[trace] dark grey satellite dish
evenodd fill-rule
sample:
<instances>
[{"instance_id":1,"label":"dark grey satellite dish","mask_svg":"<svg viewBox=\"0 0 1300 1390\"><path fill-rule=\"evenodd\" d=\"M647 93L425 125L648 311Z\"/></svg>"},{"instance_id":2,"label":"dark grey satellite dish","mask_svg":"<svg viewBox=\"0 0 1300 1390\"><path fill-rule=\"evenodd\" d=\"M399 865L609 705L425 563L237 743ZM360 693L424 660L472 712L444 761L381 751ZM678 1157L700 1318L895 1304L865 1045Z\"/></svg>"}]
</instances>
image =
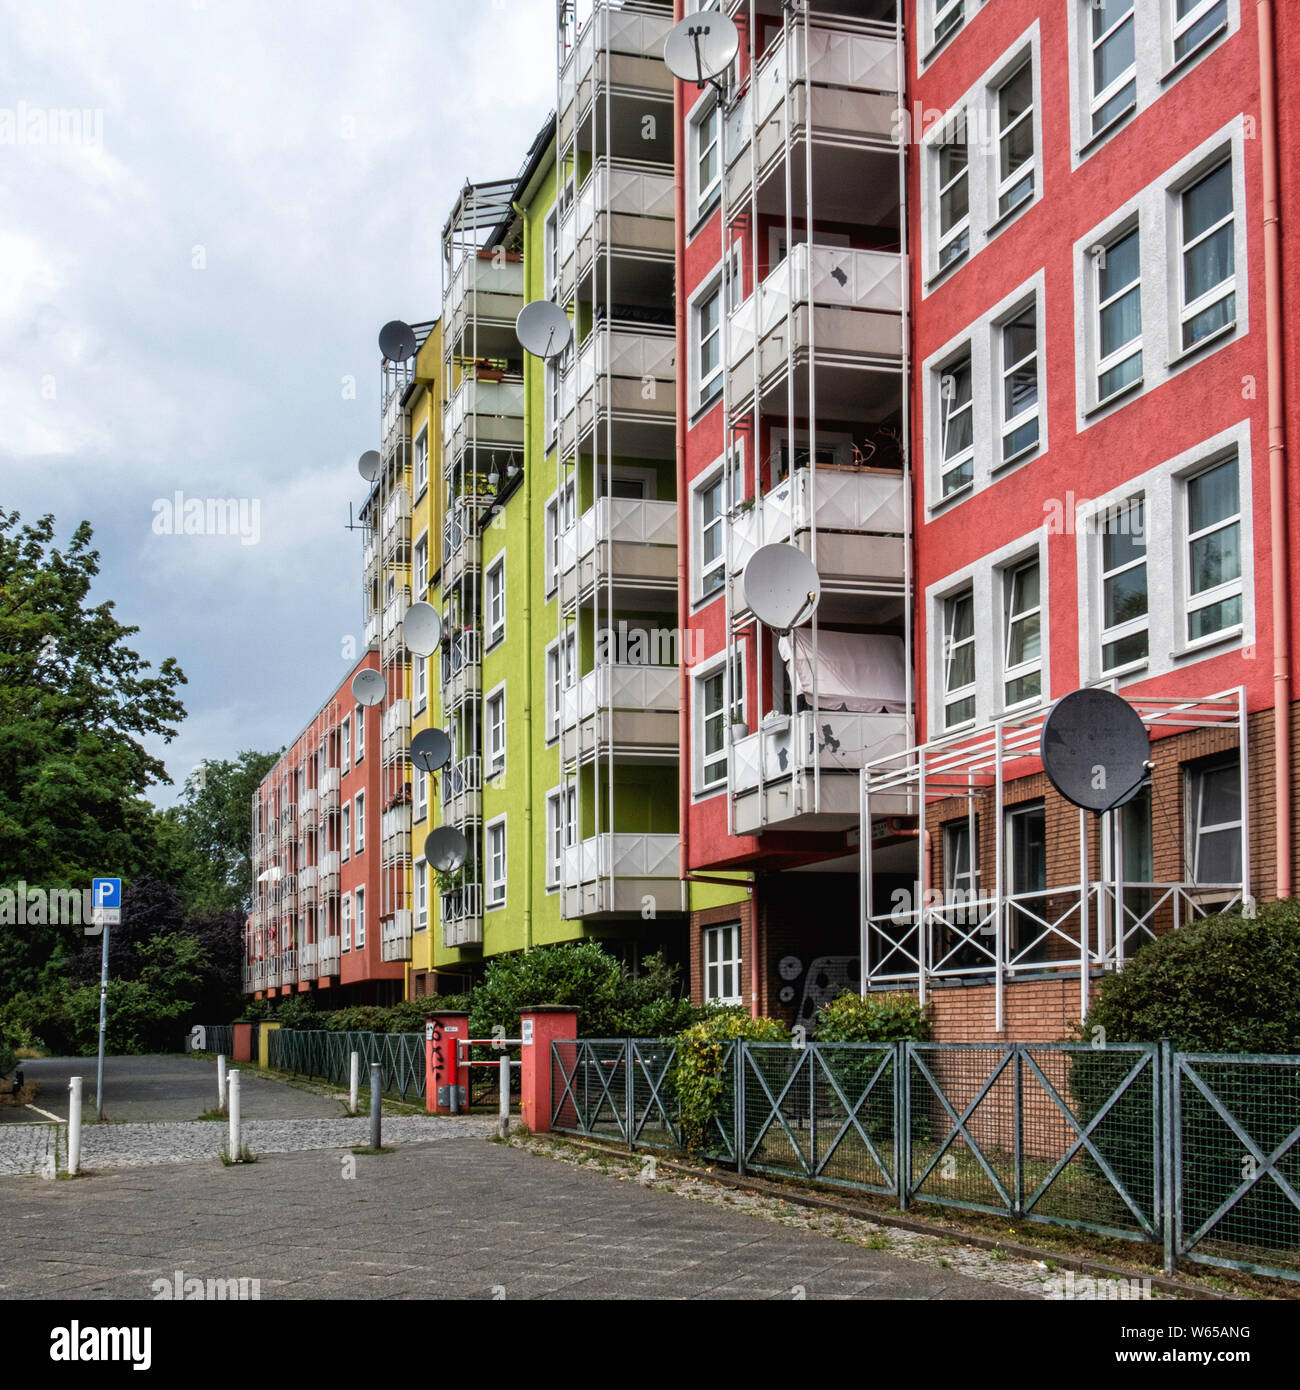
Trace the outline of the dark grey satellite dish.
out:
<instances>
[{"instance_id":1,"label":"dark grey satellite dish","mask_svg":"<svg viewBox=\"0 0 1300 1390\"><path fill-rule=\"evenodd\" d=\"M735 60L739 49L739 32L734 22L724 14L710 11L689 15L671 28L665 39L664 60L671 73L679 80L703 84L725 72Z\"/></svg>"},{"instance_id":2,"label":"dark grey satellite dish","mask_svg":"<svg viewBox=\"0 0 1300 1390\"><path fill-rule=\"evenodd\" d=\"M379 334L379 345L381 353L390 363L404 363L416 354L417 346L414 330L403 321L393 320L384 325Z\"/></svg>"},{"instance_id":3,"label":"dark grey satellite dish","mask_svg":"<svg viewBox=\"0 0 1300 1390\"><path fill-rule=\"evenodd\" d=\"M377 706L383 701L387 692L387 684L383 674L372 668L366 668L356 674L351 683L351 690L354 698L363 706Z\"/></svg>"},{"instance_id":4,"label":"dark grey satellite dish","mask_svg":"<svg viewBox=\"0 0 1300 1390\"><path fill-rule=\"evenodd\" d=\"M451 753L451 740L442 729L430 728L418 732L412 740L410 748L410 760L415 767L427 773L435 772L447 764Z\"/></svg>"},{"instance_id":5,"label":"dark grey satellite dish","mask_svg":"<svg viewBox=\"0 0 1300 1390\"><path fill-rule=\"evenodd\" d=\"M1039 751L1045 772L1054 787L1071 803L1099 814L1115 809L1137 795L1150 769L1150 740L1145 724L1131 704L1109 691L1086 688L1068 694L1055 703L1043 724Z\"/></svg>"},{"instance_id":6,"label":"dark grey satellite dish","mask_svg":"<svg viewBox=\"0 0 1300 1390\"><path fill-rule=\"evenodd\" d=\"M440 826L428 835L424 843L424 855L428 863L436 870L450 873L459 870L465 862L468 852L468 845L464 833L452 826Z\"/></svg>"},{"instance_id":7,"label":"dark grey satellite dish","mask_svg":"<svg viewBox=\"0 0 1300 1390\"><path fill-rule=\"evenodd\" d=\"M801 550L787 542L761 546L750 557L743 572L742 581L745 602L761 622L779 632L787 632L809 619L819 603L821 588L820 576L809 557Z\"/></svg>"},{"instance_id":8,"label":"dark grey satellite dish","mask_svg":"<svg viewBox=\"0 0 1300 1390\"><path fill-rule=\"evenodd\" d=\"M368 482L373 482L378 479L381 469L381 458L379 452L374 450L369 450L362 454L358 461L358 470L362 478Z\"/></svg>"},{"instance_id":9,"label":"dark grey satellite dish","mask_svg":"<svg viewBox=\"0 0 1300 1390\"><path fill-rule=\"evenodd\" d=\"M414 655L424 658L430 656L442 641L442 624L440 615L433 606L422 600L410 605L403 618L403 634L405 645Z\"/></svg>"},{"instance_id":10,"label":"dark grey satellite dish","mask_svg":"<svg viewBox=\"0 0 1300 1390\"><path fill-rule=\"evenodd\" d=\"M522 347L531 354L549 361L561 354L572 339L572 325L567 315L558 305L546 300L536 300L523 306L516 319L516 335Z\"/></svg>"}]
</instances>

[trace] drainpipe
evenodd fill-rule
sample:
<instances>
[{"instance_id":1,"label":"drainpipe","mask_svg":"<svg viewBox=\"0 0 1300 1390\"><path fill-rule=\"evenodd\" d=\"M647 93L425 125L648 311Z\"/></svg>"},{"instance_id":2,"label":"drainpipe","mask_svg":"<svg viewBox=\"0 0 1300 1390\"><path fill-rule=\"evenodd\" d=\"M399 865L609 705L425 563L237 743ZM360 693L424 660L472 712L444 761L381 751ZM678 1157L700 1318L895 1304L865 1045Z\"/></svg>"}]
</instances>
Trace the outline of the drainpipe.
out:
<instances>
[{"instance_id":1,"label":"drainpipe","mask_svg":"<svg viewBox=\"0 0 1300 1390\"><path fill-rule=\"evenodd\" d=\"M522 618L524 642L525 703L523 713L524 781L524 875L525 889L523 931L525 952L533 947L533 760L532 756L533 648L531 595L533 531L531 517L532 490L528 474L528 439L526 434L524 445L524 476L522 482L525 574ZM512 208L521 219L524 239L525 300L528 296L531 263L529 257L529 224L523 208L512 202ZM533 420L535 415L526 411L526 419ZM558 186L558 164L556 177Z\"/></svg>"},{"instance_id":2,"label":"drainpipe","mask_svg":"<svg viewBox=\"0 0 1300 1390\"><path fill-rule=\"evenodd\" d=\"M1280 898L1292 896L1292 859L1290 745L1291 674L1290 669L1290 628L1291 622L1285 420L1285 363L1281 271L1281 215L1279 194L1275 20L1272 0L1257 0L1260 60L1261 136L1268 398L1268 436L1272 557L1275 821L1275 857L1276 895Z\"/></svg>"}]
</instances>

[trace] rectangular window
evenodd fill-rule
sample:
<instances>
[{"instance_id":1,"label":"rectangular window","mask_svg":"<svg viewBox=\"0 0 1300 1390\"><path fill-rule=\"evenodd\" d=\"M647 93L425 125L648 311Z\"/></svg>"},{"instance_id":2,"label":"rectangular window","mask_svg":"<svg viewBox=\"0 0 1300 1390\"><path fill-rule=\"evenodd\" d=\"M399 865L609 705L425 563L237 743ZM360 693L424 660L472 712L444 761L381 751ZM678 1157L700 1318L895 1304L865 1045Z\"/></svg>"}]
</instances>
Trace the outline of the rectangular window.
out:
<instances>
[{"instance_id":1,"label":"rectangular window","mask_svg":"<svg viewBox=\"0 0 1300 1390\"><path fill-rule=\"evenodd\" d=\"M1231 161L1226 161L1181 194L1181 342L1185 351L1235 323L1235 232Z\"/></svg>"},{"instance_id":2,"label":"rectangular window","mask_svg":"<svg viewBox=\"0 0 1300 1390\"><path fill-rule=\"evenodd\" d=\"M544 226L544 255L547 293L547 297L554 297L554 290L559 278L558 208L554 208L547 216Z\"/></svg>"},{"instance_id":3,"label":"rectangular window","mask_svg":"<svg viewBox=\"0 0 1300 1390\"><path fill-rule=\"evenodd\" d=\"M943 852L944 900L949 909L944 916L953 927L972 928L978 923L979 909L960 906L975 901L979 895L978 840L978 818L975 818L975 852L972 856L971 819L964 818L943 824ZM949 944L952 964L979 964L983 956L969 943L962 943L959 937L954 937Z\"/></svg>"},{"instance_id":4,"label":"rectangular window","mask_svg":"<svg viewBox=\"0 0 1300 1390\"><path fill-rule=\"evenodd\" d=\"M547 678L547 717L548 737L553 740L558 737L564 692L572 687L576 678L576 635L571 633L551 645L546 654Z\"/></svg>"},{"instance_id":5,"label":"rectangular window","mask_svg":"<svg viewBox=\"0 0 1300 1390\"><path fill-rule=\"evenodd\" d=\"M1212 637L1240 626L1243 618L1242 582L1241 519L1237 458L1233 457L1190 478L1187 484L1188 599L1187 620L1187 639L1192 642Z\"/></svg>"},{"instance_id":6,"label":"rectangular window","mask_svg":"<svg viewBox=\"0 0 1300 1390\"><path fill-rule=\"evenodd\" d=\"M413 565L414 577L414 594L417 601L423 600L427 589L429 573L428 564L428 539L426 535L417 542L414 548L414 561Z\"/></svg>"},{"instance_id":7,"label":"rectangular window","mask_svg":"<svg viewBox=\"0 0 1300 1390\"><path fill-rule=\"evenodd\" d=\"M740 922L705 929L702 933L704 953L705 1001L736 1005L742 1004L742 964L740 942Z\"/></svg>"},{"instance_id":8,"label":"rectangular window","mask_svg":"<svg viewBox=\"0 0 1300 1390\"><path fill-rule=\"evenodd\" d=\"M486 709L488 776L492 777L504 772L506 761L506 699L504 687L500 687L487 698Z\"/></svg>"},{"instance_id":9,"label":"rectangular window","mask_svg":"<svg viewBox=\"0 0 1300 1390\"><path fill-rule=\"evenodd\" d=\"M939 213L938 266L942 271L966 254L970 245L968 156L965 112L962 112L937 150Z\"/></svg>"},{"instance_id":10,"label":"rectangular window","mask_svg":"<svg viewBox=\"0 0 1300 1390\"><path fill-rule=\"evenodd\" d=\"M719 472L713 480L700 487L697 492L697 517L699 556L699 587L701 596L707 596L721 590L725 581L724 530L725 512L724 492L725 484L724 474Z\"/></svg>"},{"instance_id":11,"label":"rectangular window","mask_svg":"<svg viewBox=\"0 0 1300 1390\"><path fill-rule=\"evenodd\" d=\"M413 673L413 695L417 712L427 707L428 659L414 655L412 659Z\"/></svg>"},{"instance_id":12,"label":"rectangular window","mask_svg":"<svg viewBox=\"0 0 1300 1390\"><path fill-rule=\"evenodd\" d=\"M350 733L351 725L350 719L346 718L342 721L340 742L341 748L341 772L347 772L351 766L351 737Z\"/></svg>"},{"instance_id":13,"label":"rectangular window","mask_svg":"<svg viewBox=\"0 0 1300 1390\"><path fill-rule=\"evenodd\" d=\"M1134 0L1086 0L1091 19L1089 56L1091 93L1089 110L1091 135L1096 136L1113 124L1136 105L1136 53L1134 19Z\"/></svg>"},{"instance_id":14,"label":"rectangular window","mask_svg":"<svg viewBox=\"0 0 1300 1390\"><path fill-rule=\"evenodd\" d=\"M1227 26L1227 0L1174 0L1173 48L1175 62L1180 62L1196 51Z\"/></svg>"},{"instance_id":15,"label":"rectangular window","mask_svg":"<svg viewBox=\"0 0 1300 1390\"><path fill-rule=\"evenodd\" d=\"M1242 867L1241 841L1242 817L1239 756L1227 758L1185 769L1187 796L1188 855L1195 884L1231 884L1240 882Z\"/></svg>"},{"instance_id":16,"label":"rectangular window","mask_svg":"<svg viewBox=\"0 0 1300 1390\"><path fill-rule=\"evenodd\" d=\"M999 152L999 175L997 193L997 210L999 218L1004 216L1033 196L1034 187L1033 64L1027 62L998 91Z\"/></svg>"},{"instance_id":17,"label":"rectangular window","mask_svg":"<svg viewBox=\"0 0 1300 1390\"><path fill-rule=\"evenodd\" d=\"M428 814L428 797L430 781L429 774L418 768L414 770L414 818L416 822L426 819Z\"/></svg>"},{"instance_id":18,"label":"rectangular window","mask_svg":"<svg viewBox=\"0 0 1300 1390\"><path fill-rule=\"evenodd\" d=\"M341 901L341 951L350 951L352 943L352 903L350 894L343 894Z\"/></svg>"},{"instance_id":19,"label":"rectangular window","mask_svg":"<svg viewBox=\"0 0 1300 1390\"><path fill-rule=\"evenodd\" d=\"M935 47L961 27L964 17L964 0L930 0L933 14L932 34Z\"/></svg>"},{"instance_id":20,"label":"rectangular window","mask_svg":"<svg viewBox=\"0 0 1300 1390\"><path fill-rule=\"evenodd\" d=\"M727 779L729 726L743 717L744 703L743 659L736 657L729 681L726 663L714 671L697 679L700 760L699 790L705 791L725 784Z\"/></svg>"},{"instance_id":21,"label":"rectangular window","mask_svg":"<svg viewBox=\"0 0 1300 1390\"><path fill-rule=\"evenodd\" d=\"M939 395L941 446L941 496L947 498L970 484L973 479L974 457L974 426L971 357L968 353L939 372Z\"/></svg>"},{"instance_id":22,"label":"rectangular window","mask_svg":"<svg viewBox=\"0 0 1300 1390\"><path fill-rule=\"evenodd\" d=\"M1007 462L1036 447L1040 437L1037 331L1035 306L1030 305L1001 327L1002 367L1002 461Z\"/></svg>"},{"instance_id":23,"label":"rectangular window","mask_svg":"<svg viewBox=\"0 0 1300 1390\"><path fill-rule=\"evenodd\" d=\"M720 142L721 124L718 103L714 100L709 108L691 127L694 149L694 164L696 203L695 212L697 221L705 215L720 194L722 176Z\"/></svg>"},{"instance_id":24,"label":"rectangular window","mask_svg":"<svg viewBox=\"0 0 1300 1390\"><path fill-rule=\"evenodd\" d=\"M357 705L354 712L355 716L354 720L355 740L354 746L355 754L355 761L359 763L363 760L365 745L365 735L364 712L361 706Z\"/></svg>"},{"instance_id":25,"label":"rectangular window","mask_svg":"<svg viewBox=\"0 0 1300 1390\"><path fill-rule=\"evenodd\" d=\"M975 698L976 660L973 608L973 593L969 590L952 596L944 600L944 706L946 727L952 728L974 720L976 709Z\"/></svg>"},{"instance_id":26,"label":"rectangular window","mask_svg":"<svg viewBox=\"0 0 1300 1390\"><path fill-rule=\"evenodd\" d=\"M700 408L720 396L723 386L723 366L721 356L722 335L721 331L722 289L720 285L696 303L693 312L695 333L697 398Z\"/></svg>"},{"instance_id":27,"label":"rectangular window","mask_svg":"<svg viewBox=\"0 0 1300 1390\"><path fill-rule=\"evenodd\" d=\"M1102 402L1139 380L1142 375L1142 340L1140 253L1138 228L1134 229L1096 253L1098 324L1098 356L1097 399Z\"/></svg>"},{"instance_id":28,"label":"rectangular window","mask_svg":"<svg viewBox=\"0 0 1300 1390\"><path fill-rule=\"evenodd\" d=\"M414 443L414 494L417 498L426 488L428 481L428 431L427 426L420 430Z\"/></svg>"},{"instance_id":29,"label":"rectangular window","mask_svg":"<svg viewBox=\"0 0 1300 1390\"><path fill-rule=\"evenodd\" d=\"M348 801L342 805L341 812L340 847L341 858L344 862L351 857L351 805Z\"/></svg>"},{"instance_id":30,"label":"rectangular window","mask_svg":"<svg viewBox=\"0 0 1300 1390\"><path fill-rule=\"evenodd\" d=\"M488 875L486 890L488 907L502 907L506 901L506 877L507 855L506 822L504 817L487 825Z\"/></svg>"},{"instance_id":31,"label":"rectangular window","mask_svg":"<svg viewBox=\"0 0 1300 1390\"><path fill-rule=\"evenodd\" d=\"M365 932L366 928L365 915L365 889L358 887L355 893L356 904L355 909L355 945L360 950L365 944Z\"/></svg>"},{"instance_id":32,"label":"rectangular window","mask_svg":"<svg viewBox=\"0 0 1300 1390\"><path fill-rule=\"evenodd\" d=\"M487 645L491 647L504 638L506 618L505 559L504 552L488 569L485 577L486 599Z\"/></svg>"},{"instance_id":33,"label":"rectangular window","mask_svg":"<svg viewBox=\"0 0 1300 1390\"><path fill-rule=\"evenodd\" d=\"M1101 638L1102 671L1107 673L1144 660L1149 656L1148 589L1145 498L1139 497L1127 501L1101 517L1100 555L1102 631Z\"/></svg>"},{"instance_id":34,"label":"rectangular window","mask_svg":"<svg viewBox=\"0 0 1300 1390\"><path fill-rule=\"evenodd\" d=\"M1011 963L1025 964L1036 958L1047 943L1040 939L1044 933L1044 904L1042 896L1046 889L1046 835L1044 802L1040 801L1006 809L1004 823L1007 894L1013 900L1007 919ZM1037 948L1028 954L1034 942Z\"/></svg>"},{"instance_id":35,"label":"rectangular window","mask_svg":"<svg viewBox=\"0 0 1300 1390\"><path fill-rule=\"evenodd\" d=\"M365 843L365 811L364 794L358 794L355 800L355 848L358 853L364 849Z\"/></svg>"},{"instance_id":36,"label":"rectangular window","mask_svg":"<svg viewBox=\"0 0 1300 1390\"><path fill-rule=\"evenodd\" d=\"M418 861L414 866L414 883L415 911L414 930L419 931L427 929L428 923L428 867L426 862Z\"/></svg>"},{"instance_id":37,"label":"rectangular window","mask_svg":"<svg viewBox=\"0 0 1300 1390\"><path fill-rule=\"evenodd\" d=\"M547 796L547 885L551 888L557 887L561 881L564 849L576 843L577 825L576 787L571 786L566 789L558 789Z\"/></svg>"},{"instance_id":38,"label":"rectangular window","mask_svg":"<svg viewBox=\"0 0 1300 1390\"><path fill-rule=\"evenodd\" d=\"M1005 638L1004 669L1004 699L1008 707L1039 698L1042 692L1041 647L1040 567L1037 559L1004 573Z\"/></svg>"}]
</instances>

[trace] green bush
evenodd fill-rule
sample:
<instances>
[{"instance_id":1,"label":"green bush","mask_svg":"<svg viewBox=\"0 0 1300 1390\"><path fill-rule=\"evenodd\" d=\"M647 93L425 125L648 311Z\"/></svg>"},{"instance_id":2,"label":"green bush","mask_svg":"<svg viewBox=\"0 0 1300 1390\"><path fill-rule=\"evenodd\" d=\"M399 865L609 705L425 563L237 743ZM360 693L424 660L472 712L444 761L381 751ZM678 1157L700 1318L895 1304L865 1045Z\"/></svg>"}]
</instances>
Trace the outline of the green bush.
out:
<instances>
[{"instance_id":1,"label":"green bush","mask_svg":"<svg viewBox=\"0 0 1300 1390\"><path fill-rule=\"evenodd\" d=\"M310 993L303 992L281 1000L270 1015L271 1021L279 1024L282 1029L309 1029L319 1027L320 1014L316 1001Z\"/></svg>"},{"instance_id":2,"label":"green bush","mask_svg":"<svg viewBox=\"0 0 1300 1390\"><path fill-rule=\"evenodd\" d=\"M16 1045L22 1045L16 1041L24 1037L34 1039L54 1055L76 1054L77 1046L75 1025L69 1009L69 985L61 979L47 984L39 990L19 992L0 1006L0 1026Z\"/></svg>"},{"instance_id":3,"label":"green bush","mask_svg":"<svg viewBox=\"0 0 1300 1390\"><path fill-rule=\"evenodd\" d=\"M108 983L106 1049L112 1055L171 1051L190 1016L209 961L206 951L194 937L180 932L155 936L139 949L140 969L136 979L110 979ZM83 1055L92 1055L97 1050L100 986L87 984L76 987L68 996L68 1007L74 1026L77 1050Z\"/></svg>"},{"instance_id":4,"label":"green bush","mask_svg":"<svg viewBox=\"0 0 1300 1390\"><path fill-rule=\"evenodd\" d=\"M902 1040L923 1041L930 1037L930 1023L916 996L905 992L872 993L864 998L853 992L844 992L824 1006L813 1019L812 1035L818 1043L882 1043Z\"/></svg>"},{"instance_id":5,"label":"green bush","mask_svg":"<svg viewBox=\"0 0 1300 1390\"><path fill-rule=\"evenodd\" d=\"M767 1018L754 1018L740 1008L717 1009L684 1030L676 1040L676 1053L670 1077L671 1088L679 1104L684 1148L693 1153L708 1149L715 1120L727 1134L734 1131L734 1075L728 1053L734 1041L788 1042L791 1034L783 1022Z\"/></svg>"},{"instance_id":6,"label":"green bush","mask_svg":"<svg viewBox=\"0 0 1300 1390\"><path fill-rule=\"evenodd\" d=\"M14 1050L5 1039L3 1032L0 1032L0 1077L8 1076L15 1066L17 1060Z\"/></svg>"}]
</instances>

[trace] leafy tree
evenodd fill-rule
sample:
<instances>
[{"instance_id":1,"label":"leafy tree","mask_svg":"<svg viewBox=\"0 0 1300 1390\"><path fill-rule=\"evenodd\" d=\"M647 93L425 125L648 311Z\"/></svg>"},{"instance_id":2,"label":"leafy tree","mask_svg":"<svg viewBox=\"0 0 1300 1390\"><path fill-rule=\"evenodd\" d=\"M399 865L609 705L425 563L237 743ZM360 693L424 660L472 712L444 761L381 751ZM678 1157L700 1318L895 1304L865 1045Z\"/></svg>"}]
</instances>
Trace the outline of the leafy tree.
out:
<instances>
[{"instance_id":1,"label":"leafy tree","mask_svg":"<svg viewBox=\"0 0 1300 1390\"><path fill-rule=\"evenodd\" d=\"M241 750L233 760L220 759L207 761L199 772L187 779L175 818L185 835L195 864L202 866L204 882L191 884L189 896L193 906L205 911L247 911L251 905L250 820L252 799L264 777L276 763L283 750L272 752Z\"/></svg>"},{"instance_id":2,"label":"leafy tree","mask_svg":"<svg viewBox=\"0 0 1300 1390\"><path fill-rule=\"evenodd\" d=\"M209 960L197 938L184 932L152 937L140 950L141 970L136 979L109 979L106 1050L117 1054L175 1050L187 1024L193 1020L195 1006ZM68 1003L81 1053L88 1056L98 1045L99 985L81 985L70 992Z\"/></svg>"}]
</instances>

